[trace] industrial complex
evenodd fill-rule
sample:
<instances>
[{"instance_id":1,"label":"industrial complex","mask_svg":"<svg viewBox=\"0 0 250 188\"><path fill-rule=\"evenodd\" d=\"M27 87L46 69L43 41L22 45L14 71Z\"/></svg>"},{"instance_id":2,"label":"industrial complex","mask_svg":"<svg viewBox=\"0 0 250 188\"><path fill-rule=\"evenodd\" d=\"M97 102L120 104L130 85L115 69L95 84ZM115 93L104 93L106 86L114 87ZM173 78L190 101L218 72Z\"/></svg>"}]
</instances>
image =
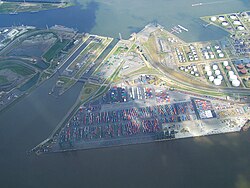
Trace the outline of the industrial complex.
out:
<instances>
[{"instance_id":1,"label":"industrial complex","mask_svg":"<svg viewBox=\"0 0 250 188\"><path fill-rule=\"evenodd\" d=\"M48 95L58 98L78 82L82 83L83 87L76 103L50 136L43 142L35 147L31 151L37 154L123 145L201 136L239 131L249 126L250 112L250 53L249 49L250 29L250 16L248 12L204 17L204 21L209 22L203 26L208 27L213 24L231 33L227 37L217 41L196 42L188 43L179 38L178 33L190 31L179 24L168 31L158 24L150 24L137 33L133 33L128 40L100 36L77 32L73 29L57 25L42 31L32 27L17 27L0 29L0 87L0 110L4 109L14 101L28 93L35 87L47 80L53 78L55 82Z\"/></svg>"}]
</instances>

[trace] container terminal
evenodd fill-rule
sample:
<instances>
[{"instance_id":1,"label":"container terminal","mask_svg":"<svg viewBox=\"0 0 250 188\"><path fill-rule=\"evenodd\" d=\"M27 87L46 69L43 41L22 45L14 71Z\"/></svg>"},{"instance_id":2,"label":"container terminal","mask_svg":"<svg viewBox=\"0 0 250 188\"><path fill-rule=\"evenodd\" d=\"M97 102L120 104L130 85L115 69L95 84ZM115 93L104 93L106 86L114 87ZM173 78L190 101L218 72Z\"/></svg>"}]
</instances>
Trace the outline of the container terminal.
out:
<instances>
[{"instance_id":1,"label":"container terminal","mask_svg":"<svg viewBox=\"0 0 250 188\"><path fill-rule=\"evenodd\" d=\"M50 136L43 142L35 147L30 151L39 154L45 153L97 148L151 142L234 132L245 130L250 116L250 98L249 94L250 68L250 56L247 41L250 35L249 13L235 13L227 15L217 15L201 19L210 22L214 19L213 24L222 27L219 20L222 16L233 26L235 19L244 27L244 31L235 26L229 31L232 35L217 41L211 41L187 43L178 37L179 31L189 31L186 27L176 24L178 28L173 28L178 32L168 31L156 23L149 24L138 33L133 33L128 40L123 40L120 33L120 40L115 40L111 38L93 35L79 35L75 33L74 47L59 63L57 70L59 75L56 83L49 94L55 96L57 92L62 94L76 82L83 82L83 87L76 103Z\"/></svg>"}]
</instances>

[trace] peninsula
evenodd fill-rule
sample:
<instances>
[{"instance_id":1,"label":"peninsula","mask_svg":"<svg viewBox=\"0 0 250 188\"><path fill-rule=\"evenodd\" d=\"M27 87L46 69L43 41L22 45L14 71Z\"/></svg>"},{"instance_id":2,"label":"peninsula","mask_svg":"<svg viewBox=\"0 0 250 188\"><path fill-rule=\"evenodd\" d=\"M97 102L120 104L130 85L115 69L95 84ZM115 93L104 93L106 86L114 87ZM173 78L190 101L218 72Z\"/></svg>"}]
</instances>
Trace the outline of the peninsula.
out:
<instances>
[{"instance_id":1,"label":"peninsula","mask_svg":"<svg viewBox=\"0 0 250 188\"><path fill-rule=\"evenodd\" d=\"M45 30L29 27L1 28L1 34L2 38L0 56L3 57L0 62L0 87L4 89L1 95L1 109L5 108L18 98L27 93L44 81L52 78L56 81L48 94L52 97L60 97L78 81L84 86L75 104L49 137L30 151L38 154L124 145L150 142L233 132L244 130L248 127L250 116L250 53L249 49L250 27L250 17L248 12L203 17L209 23L203 25L208 28L211 24L221 27L229 32L229 36L217 41L196 42L188 43L179 38L178 34L182 32L190 32L191 29L177 24L169 31L159 24L150 24L137 33L133 33L128 40L117 39L84 33L79 33L73 29L60 26L54 26Z\"/></svg>"}]
</instances>

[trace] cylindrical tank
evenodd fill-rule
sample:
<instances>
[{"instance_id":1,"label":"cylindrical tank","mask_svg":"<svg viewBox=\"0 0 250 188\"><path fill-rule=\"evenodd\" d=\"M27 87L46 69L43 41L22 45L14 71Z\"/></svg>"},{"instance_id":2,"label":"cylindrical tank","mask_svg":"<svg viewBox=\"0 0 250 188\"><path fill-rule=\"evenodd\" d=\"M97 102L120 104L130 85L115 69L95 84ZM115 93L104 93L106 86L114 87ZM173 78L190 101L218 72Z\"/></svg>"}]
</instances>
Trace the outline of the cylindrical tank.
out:
<instances>
[{"instance_id":1,"label":"cylindrical tank","mask_svg":"<svg viewBox=\"0 0 250 188\"><path fill-rule=\"evenodd\" d=\"M217 76L221 74L220 70L215 70L215 75L217 75Z\"/></svg>"},{"instance_id":2,"label":"cylindrical tank","mask_svg":"<svg viewBox=\"0 0 250 188\"><path fill-rule=\"evenodd\" d=\"M213 83L215 83L213 84L217 86L221 85L221 80L219 79L214 79Z\"/></svg>"},{"instance_id":3,"label":"cylindrical tank","mask_svg":"<svg viewBox=\"0 0 250 188\"><path fill-rule=\"evenodd\" d=\"M214 77L213 76L209 76L209 81L212 82L214 81Z\"/></svg>"},{"instance_id":4,"label":"cylindrical tank","mask_svg":"<svg viewBox=\"0 0 250 188\"><path fill-rule=\"evenodd\" d=\"M240 85L240 81L236 79L237 80L233 80L232 83L232 85L235 87L239 87Z\"/></svg>"},{"instance_id":5,"label":"cylindrical tank","mask_svg":"<svg viewBox=\"0 0 250 188\"><path fill-rule=\"evenodd\" d=\"M217 78L217 79L222 80L223 80L223 76L222 75L218 75Z\"/></svg>"},{"instance_id":6,"label":"cylindrical tank","mask_svg":"<svg viewBox=\"0 0 250 188\"><path fill-rule=\"evenodd\" d=\"M241 22L237 20L236 20L232 23L235 25L241 25Z\"/></svg>"},{"instance_id":7,"label":"cylindrical tank","mask_svg":"<svg viewBox=\"0 0 250 188\"><path fill-rule=\"evenodd\" d=\"M223 53L219 53L219 57L222 58L225 56Z\"/></svg>"},{"instance_id":8,"label":"cylindrical tank","mask_svg":"<svg viewBox=\"0 0 250 188\"><path fill-rule=\"evenodd\" d=\"M215 51L218 53L218 54L222 52L222 51L218 49L218 50Z\"/></svg>"},{"instance_id":9,"label":"cylindrical tank","mask_svg":"<svg viewBox=\"0 0 250 188\"><path fill-rule=\"evenodd\" d=\"M230 81L237 80L237 76L235 75L231 75L229 78Z\"/></svg>"},{"instance_id":10,"label":"cylindrical tank","mask_svg":"<svg viewBox=\"0 0 250 188\"><path fill-rule=\"evenodd\" d=\"M229 65L228 61L224 61L223 64L225 67Z\"/></svg>"},{"instance_id":11,"label":"cylindrical tank","mask_svg":"<svg viewBox=\"0 0 250 188\"><path fill-rule=\"evenodd\" d=\"M230 24L226 21L224 21L220 24L222 24L222 26L228 26Z\"/></svg>"},{"instance_id":12,"label":"cylindrical tank","mask_svg":"<svg viewBox=\"0 0 250 188\"><path fill-rule=\"evenodd\" d=\"M241 25L236 28L241 31L245 29L243 25L242 27Z\"/></svg>"},{"instance_id":13,"label":"cylindrical tank","mask_svg":"<svg viewBox=\"0 0 250 188\"><path fill-rule=\"evenodd\" d=\"M207 71L207 76L212 76L212 71Z\"/></svg>"},{"instance_id":14,"label":"cylindrical tank","mask_svg":"<svg viewBox=\"0 0 250 188\"><path fill-rule=\"evenodd\" d=\"M235 20L237 17L234 15L230 15L230 19Z\"/></svg>"},{"instance_id":15,"label":"cylindrical tank","mask_svg":"<svg viewBox=\"0 0 250 188\"><path fill-rule=\"evenodd\" d=\"M213 65L213 70L217 70L218 69L218 65Z\"/></svg>"},{"instance_id":16,"label":"cylindrical tank","mask_svg":"<svg viewBox=\"0 0 250 188\"><path fill-rule=\"evenodd\" d=\"M230 76L235 74L234 73L233 71L228 71L228 75Z\"/></svg>"},{"instance_id":17,"label":"cylindrical tank","mask_svg":"<svg viewBox=\"0 0 250 188\"><path fill-rule=\"evenodd\" d=\"M213 22L215 22L217 19L217 17L214 16L209 19Z\"/></svg>"},{"instance_id":18,"label":"cylindrical tank","mask_svg":"<svg viewBox=\"0 0 250 188\"><path fill-rule=\"evenodd\" d=\"M221 48L219 47L221 46L216 45L214 47L216 50Z\"/></svg>"},{"instance_id":19,"label":"cylindrical tank","mask_svg":"<svg viewBox=\"0 0 250 188\"><path fill-rule=\"evenodd\" d=\"M210 66L206 65L205 68L206 73L207 72L211 70Z\"/></svg>"},{"instance_id":20,"label":"cylindrical tank","mask_svg":"<svg viewBox=\"0 0 250 188\"><path fill-rule=\"evenodd\" d=\"M225 17L223 16L219 16L219 20L221 21L225 21Z\"/></svg>"}]
</instances>

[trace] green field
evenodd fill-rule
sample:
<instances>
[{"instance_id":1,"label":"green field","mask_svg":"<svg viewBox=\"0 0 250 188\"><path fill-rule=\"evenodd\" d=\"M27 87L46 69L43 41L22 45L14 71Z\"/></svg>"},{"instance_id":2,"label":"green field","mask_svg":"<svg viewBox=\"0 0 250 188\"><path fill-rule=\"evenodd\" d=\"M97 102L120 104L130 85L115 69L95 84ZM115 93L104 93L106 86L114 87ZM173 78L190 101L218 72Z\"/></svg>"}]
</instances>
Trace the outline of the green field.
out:
<instances>
[{"instance_id":1,"label":"green field","mask_svg":"<svg viewBox=\"0 0 250 188\"><path fill-rule=\"evenodd\" d=\"M68 89L73 86L76 82L76 81L67 77L60 77L59 80L60 81L63 83L60 83L60 85L62 88L62 92L66 91Z\"/></svg>"},{"instance_id":2,"label":"green field","mask_svg":"<svg viewBox=\"0 0 250 188\"><path fill-rule=\"evenodd\" d=\"M128 49L129 48L120 47L119 46L113 54L114 55L118 55L118 54L126 52Z\"/></svg>"},{"instance_id":3,"label":"green field","mask_svg":"<svg viewBox=\"0 0 250 188\"><path fill-rule=\"evenodd\" d=\"M30 12L35 11L33 12L44 10L55 9L60 8L64 8L74 5L70 3L59 3L61 4L55 3L49 3L29 2L30 3L24 2L1 2L0 5L0 14L18 13L21 12Z\"/></svg>"},{"instance_id":4,"label":"green field","mask_svg":"<svg viewBox=\"0 0 250 188\"><path fill-rule=\"evenodd\" d=\"M52 75L50 73L46 72L42 72L40 77L39 82L41 82L47 79L47 77L50 77Z\"/></svg>"},{"instance_id":5,"label":"green field","mask_svg":"<svg viewBox=\"0 0 250 188\"><path fill-rule=\"evenodd\" d=\"M81 92L81 100L82 102L87 100L94 95L96 91L100 88L100 86L95 84L87 83L83 88L83 90Z\"/></svg>"},{"instance_id":6,"label":"green field","mask_svg":"<svg viewBox=\"0 0 250 188\"><path fill-rule=\"evenodd\" d=\"M65 46L66 48L67 44L71 41L69 40L63 39L62 41L58 40L57 41L43 56L44 59L48 62L49 62L56 57L57 57L57 56L61 51Z\"/></svg>"},{"instance_id":7,"label":"green field","mask_svg":"<svg viewBox=\"0 0 250 188\"><path fill-rule=\"evenodd\" d=\"M11 70L13 72L22 76L26 76L31 75L35 73L35 71L27 67L22 65L17 61L13 61L7 60L9 61L3 61L1 62L0 60L0 70L7 69Z\"/></svg>"}]
</instances>

